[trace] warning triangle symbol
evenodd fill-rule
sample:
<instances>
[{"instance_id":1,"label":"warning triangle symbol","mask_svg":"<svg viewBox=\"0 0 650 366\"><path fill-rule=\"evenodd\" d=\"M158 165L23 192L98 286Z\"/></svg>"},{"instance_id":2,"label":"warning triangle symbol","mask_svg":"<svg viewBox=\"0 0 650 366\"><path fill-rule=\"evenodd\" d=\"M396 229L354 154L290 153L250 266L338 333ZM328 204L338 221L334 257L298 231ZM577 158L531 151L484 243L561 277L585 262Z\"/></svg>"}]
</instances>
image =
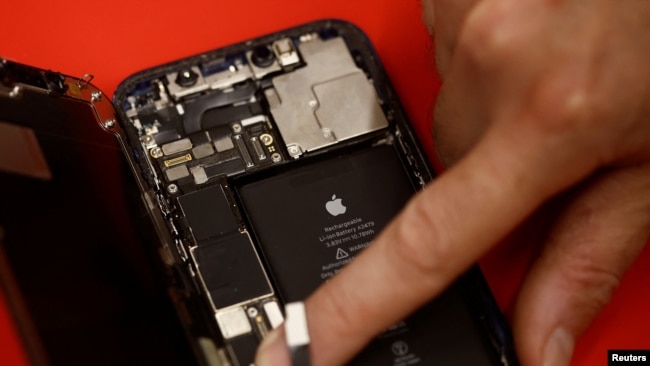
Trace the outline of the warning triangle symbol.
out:
<instances>
[{"instance_id":1,"label":"warning triangle symbol","mask_svg":"<svg viewBox=\"0 0 650 366\"><path fill-rule=\"evenodd\" d=\"M349 254L344 250L338 247L336 255L336 259L339 260L349 257Z\"/></svg>"}]
</instances>

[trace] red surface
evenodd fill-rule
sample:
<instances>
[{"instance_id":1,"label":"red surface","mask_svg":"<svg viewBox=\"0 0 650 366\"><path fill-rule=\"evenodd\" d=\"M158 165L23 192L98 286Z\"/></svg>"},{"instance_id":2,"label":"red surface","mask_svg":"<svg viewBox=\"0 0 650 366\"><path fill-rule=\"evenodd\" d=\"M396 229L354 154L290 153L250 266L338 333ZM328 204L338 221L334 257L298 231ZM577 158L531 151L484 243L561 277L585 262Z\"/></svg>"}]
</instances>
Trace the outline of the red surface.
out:
<instances>
[{"instance_id":1,"label":"red surface","mask_svg":"<svg viewBox=\"0 0 650 366\"><path fill-rule=\"evenodd\" d=\"M27 359L21 347L20 340L9 315L8 309L6 305L5 298L0 290L0 364L7 365L27 365Z\"/></svg>"},{"instance_id":2,"label":"red surface","mask_svg":"<svg viewBox=\"0 0 650 366\"><path fill-rule=\"evenodd\" d=\"M13 60L74 75L95 74L94 83L109 95L125 77L139 70L266 33L320 18L338 18L352 21L366 32L375 46L428 152L433 152L429 133L429 114L438 85L432 67L431 45L420 21L419 4L417 0L334 0L317 2L300 0L272 1L250 0L246 1L186 0L88 2L35 0L31 1L13 1L3 7L3 36L0 45L0 55ZM634 348L650 349L650 314L647 310L650 299L650 271L645 270L650 264L650 250L646 250L623 281L613 301L578 344L574 365L605 365L607 349ZM487 276L500 304L508 316L512 308L515 293L531 255L530 250L497 250L483 262ZM24 359L6 309L0 297L0 365L25 365Z\"/></svg>"}]
</instances>

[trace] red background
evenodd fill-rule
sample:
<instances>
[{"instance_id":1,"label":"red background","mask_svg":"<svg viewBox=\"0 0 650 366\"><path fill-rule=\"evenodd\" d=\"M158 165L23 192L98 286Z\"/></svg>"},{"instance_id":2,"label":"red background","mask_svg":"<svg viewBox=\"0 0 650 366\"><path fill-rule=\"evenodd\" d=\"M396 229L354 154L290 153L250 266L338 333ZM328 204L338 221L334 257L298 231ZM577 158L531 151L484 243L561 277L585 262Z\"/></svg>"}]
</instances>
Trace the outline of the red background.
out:
<instances>
[{"instance_id":1,"label":"red background","mask_svg":"<svg viewBox=\"0 0 650 366\"><path fill-rule=\"evenodd\" d=\"M77 76L87 73L95 74L94 84L110 95L125 77L142 69L312 20L324 18L341 18L357 24L369 35L429 154L433 149L428 130L430 113L439 83L432 67L432 47L421 21L418 0L401 0L259 1L188 0L85 2L68 0L54 1L35 0L31 1L13 1L3 6L3 35L0 44L0 56L16 61ZM614 299L579 342L574 359L573 365L606 365L607 349L650 349L650 290L650 271L645 270L650 264L650 250L646 249L624 279ZM482 263L491 286L507 316L511 314L517 288L532 256L532 250L524 247L495 249ZM25 365L26 360L0 293L0 365Z\"/></svg>"}]
</instances>

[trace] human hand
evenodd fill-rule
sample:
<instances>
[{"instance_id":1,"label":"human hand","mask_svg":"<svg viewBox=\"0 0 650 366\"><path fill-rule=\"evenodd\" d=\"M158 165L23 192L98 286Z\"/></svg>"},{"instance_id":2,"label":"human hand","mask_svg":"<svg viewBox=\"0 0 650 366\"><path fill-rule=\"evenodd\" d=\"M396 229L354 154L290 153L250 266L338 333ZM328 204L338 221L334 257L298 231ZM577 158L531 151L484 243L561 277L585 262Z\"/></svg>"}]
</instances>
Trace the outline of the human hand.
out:
<instances>
[{"instance_id":1,"label":"human hand","mask_svg":"<svg viewBox=\"0 0 650 366\"><path fill-rule=\"evenodd\" d=\"M524 282L515 311L513 326L518 354L523 365L568 365L574 342L609 299L621 276L646 242L650 229L650 79L650 2L640 0L423 0L425 19L434 19L436 57L443 84L436 109L434 134L440 159L452 168L415 197L369 248L332 280L317 290L306 302L313 365L342 365L380 332L433 298L479 257L530 218L550 199L556 200L545 236L531 239L545 241L543 251ZM258 366L289 364L281 330L262 346Z\"/></svg>"}]
</instances>

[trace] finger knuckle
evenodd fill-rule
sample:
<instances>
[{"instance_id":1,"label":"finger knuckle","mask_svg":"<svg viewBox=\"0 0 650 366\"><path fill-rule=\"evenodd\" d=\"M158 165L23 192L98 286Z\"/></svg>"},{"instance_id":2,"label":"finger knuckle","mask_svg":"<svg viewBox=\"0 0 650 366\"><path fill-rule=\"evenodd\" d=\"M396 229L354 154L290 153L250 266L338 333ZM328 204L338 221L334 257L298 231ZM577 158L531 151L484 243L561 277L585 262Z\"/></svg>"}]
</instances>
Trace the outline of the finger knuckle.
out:
<instances>
[{"instance_id":1,"label":"finger knuckle","mask_svg":"<svg viewBox=\"0 0 650 366\"><path fill-rule=\"evenodd\" d=\"M330 319L330 325L332 332L338 334L344 338L351 336L357 336L353 333L359 328L350 325L357 324L359 320L358 313L355 309L363 311L372 308L363 303L364 298L354 297L343 289L343 290L325 286L326 287L322 287L325 295L320 298L322 302L322 308L326 309L328 319Z\"/></svg>"},{"instance_id":2,"label":"finger knuckle","mask_svg":"<svg viewBox=\"0 0 650 366\"><path fill-rule=\"evenodd\" d=\"M530 120L534 120L538 126L545 132L553 134L564 134L568 132L584 131L595 127L599 120L594 114L598 107L585 86L575 82L570 88L563 89L556 84L566 84L565 81L550 80L543 82L537 93L534 104L530 114L538 117Z\"/></svg>"},{"instance_id":3,"label":"finger knuckle","mask_svg":"<svg viewBox=\"0 0 650 366\"><path fill-rule=\"evenodd\" d=\"M412 204L408 207L398 224L395 241L393 243L391 257L397 267L409 270L414 277L426 281L433 281L444 276L447 272L447 263L453 254L449 241L444 239L440 227L443 226L437 216L432 215L431 210L418 200L414 200Z\"/></svg>"},{"instance_id":4,"label":"finger knuckle","mask_svg":"<svg viewBox=\"0 0 650 366\"><path fill-rule=\"evenodd\" d=\"M473 11L468 16L458 42L458 48L467 54L470 58L477 62L483 62L502 59L512 54L518 44L518 38L516 33L511 31L502 21L507 15L507 9L497 5L488 5L484 6L479 6Z\"/></svg>"},{"instance_id":5,"label":"finger knuckle","mask_svg":"<svg viewBox=\"0 0 650 366\"><path fill-rule=\"evenodd\" d=\"M614 270L606 266L597 264L585 259L565 268L564 272L564 276L568 290L577 295L575 300L581 308L586 309L592 313L595 314L608 304L614 292L618 287L620 283L620 275Z\"/></svg>"}]
</instances>

